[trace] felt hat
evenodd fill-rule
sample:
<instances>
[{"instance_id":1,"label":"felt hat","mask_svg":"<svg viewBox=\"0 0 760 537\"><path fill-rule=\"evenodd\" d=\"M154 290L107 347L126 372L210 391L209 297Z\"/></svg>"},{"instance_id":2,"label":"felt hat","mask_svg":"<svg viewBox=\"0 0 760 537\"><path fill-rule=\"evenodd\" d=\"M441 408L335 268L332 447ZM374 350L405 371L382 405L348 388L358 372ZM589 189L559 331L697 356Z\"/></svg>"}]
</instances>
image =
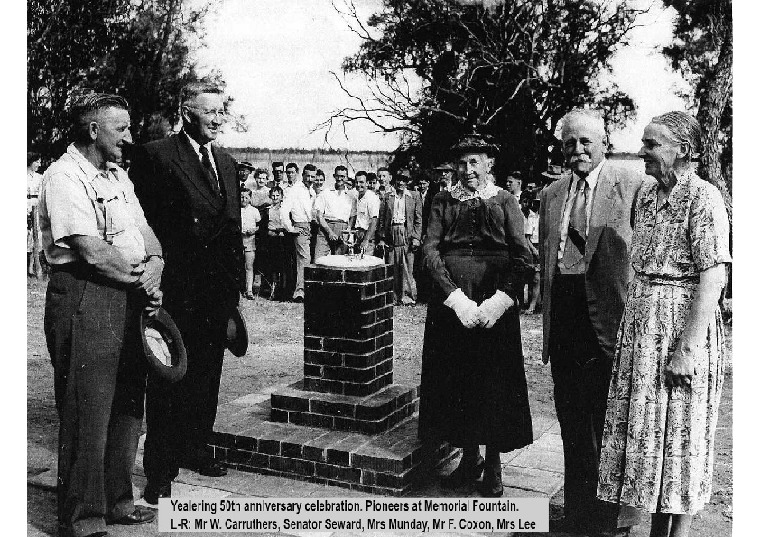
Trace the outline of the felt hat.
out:
<instances>
[{"instance_id":1,"label":"felt hat","mask_svg":"<svg viewBox=\"0 0 760 537\"><path fill-rule=\"evenodd\" d=\"M226 331L226 348L230 350L232 354L238 357L245 355L248 347L248 333L245 321L238 308L234 308L227 322Z\"/></svg>"},{"instance_id":2,"label":"felt hat","mask_svg":"<svg viewBox=\"0 0 760 537\"><path fill-rule=\"evenodd\" d=\"M547 170L541 173L542 176L546 177L552 181L563 178L569 175L571 171L565 170L562 166L553 164L548 166Z\"/></svg>"},{"instance_id":3,"label":"felt hat","mask_svg":"<svg viewBox=\"0 0 760 537\"><path fill-rule=\"evenodd\" d=\"M144 354L152 370L165 380L174 383L184 377L187 369L187 356L185 347L179 330L171 317L165 309L159 308L153 316L149 316L147 311L143 311L140 318L140 330Z\"/></svg>"},{"instance_id":4,"label":"felt hat","mask_svg":"<svg viewBox=\"0 0 760 537\"><path fill-rule=\"evenodd\" d=\"M485 137L476 133L471 133L463 136L455 145L451 147L450 151L452 155L457 156L467 153L484 153L490 157L495 156L498 152L498 147L494 144L487 141Z\"/></svg>"}]
</instances>

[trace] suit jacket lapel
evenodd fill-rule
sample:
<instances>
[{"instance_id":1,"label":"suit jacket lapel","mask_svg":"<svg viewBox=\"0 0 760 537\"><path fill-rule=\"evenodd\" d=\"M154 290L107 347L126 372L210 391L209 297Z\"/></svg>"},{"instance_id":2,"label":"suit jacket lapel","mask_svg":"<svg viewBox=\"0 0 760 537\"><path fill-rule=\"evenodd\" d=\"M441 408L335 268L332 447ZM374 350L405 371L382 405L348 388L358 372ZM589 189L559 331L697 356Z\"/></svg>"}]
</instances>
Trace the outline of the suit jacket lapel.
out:
<instances>
[{"instance_id":1,"label":"suit jacket lapel","mask_svg":"<svg viewBox=\"0 0 760 537\"><path fill-rule=\"evenodd\" d=\"M609 169L606 161L600 171L593 201L586 246L585 259L588 266L597 246L602 230L606 226L609 214L611 214L613 202L612 195L614 187L619 180L617 174L608 173Z\"/></svg>"},{"instance_id":2,"label":"suit jacket lapel","mask_svg":"<svg viewBox=\"0 0 760 537\"><path fill-rule=\"evenodd\" d=\"M206 173L197 155L191 146L189 141L185 139L184 135L175 135L175 139L177 151L177 156L176 163L181 171L186 175L190 182L206 199L213 206L219 209L222 205L222 200L211 190L206 177Z\"/></svg>"},{"instance_id":3,"label":"suit jacket lapel","mask_svg":"<svg viewBox=\"0 0 760 537\"><path fill-rule=\"evenodd\" d=\"M225 206L229 205L230 201L233 197L238 195L237 184L237 175L230 159L226 158L218 158L217 150L212 144L212 153L213 153L217 169L219 183L225 194Z\"/></svg>"},{"instance_id":4,"label":"suit jacket lapel","mask_svg":"<svg viewBox=\"0 0 760 537\"><path fill-rule=\"evenodd\" d=\"M572 179L572 177L560 179L555 190L549 200L549 215L548 238L547 236L549 251L551 258L552 268L556 263L561 236L560 229L562 218L562 210L569 193L569 186Z\"/></svg>"}]
</instances>

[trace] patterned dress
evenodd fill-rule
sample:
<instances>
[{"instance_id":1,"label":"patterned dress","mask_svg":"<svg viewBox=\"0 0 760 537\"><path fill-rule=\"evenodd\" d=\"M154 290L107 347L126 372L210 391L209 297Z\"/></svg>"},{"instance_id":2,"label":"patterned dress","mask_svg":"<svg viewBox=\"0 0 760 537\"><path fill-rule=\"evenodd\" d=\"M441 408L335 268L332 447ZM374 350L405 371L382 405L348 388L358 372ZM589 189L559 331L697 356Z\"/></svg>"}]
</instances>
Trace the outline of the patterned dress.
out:
<instances>
[{"instance_id":1,"label":"patterned dress","mask_svg":"<svg viewBox=\"0 0 760 537\"><path fill-rule=\"evenodd\" d=\"M717 264L731 262L728 243L729 225L723 200L715 187L689 171L679 177L667 200L657 208L658 183L652 181L643 184L636 204L631 258L635 276L629 287L625 309L618 335L605 423L599 474L598 497L603 500L641 508L653 513L692 514L702 509L710 499L716 423L723 382L725 352L722 320L717 305L703 344L694 354L696 372L690 387L666 387L664 370L683 331L699 281L699 273Z\"/></svg>"}]
</instances>

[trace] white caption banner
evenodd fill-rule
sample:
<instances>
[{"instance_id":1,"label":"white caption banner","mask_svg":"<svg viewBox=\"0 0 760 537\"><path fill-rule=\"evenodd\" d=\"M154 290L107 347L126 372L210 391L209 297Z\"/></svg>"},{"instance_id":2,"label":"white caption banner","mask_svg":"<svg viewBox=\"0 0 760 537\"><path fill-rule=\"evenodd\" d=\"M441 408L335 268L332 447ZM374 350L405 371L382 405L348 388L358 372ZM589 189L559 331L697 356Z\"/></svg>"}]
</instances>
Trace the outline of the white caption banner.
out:
<instances>
[{"instance_id":1,"label":"white caption banner","mask_svg":"<svg viewBox=\"0 0 760 537\"><path fill-rule=\"evenodd\" d=\"M520 531L525 532L549 532L549 498L502 498L496 499L474 498L368 499L346 498L301 499L297 498L227 498L215 499L161 498L159 502L159 532L275 532L302 531L378 531L457 532L461 531L490 532Z\"/></svg>"}]
</instances>

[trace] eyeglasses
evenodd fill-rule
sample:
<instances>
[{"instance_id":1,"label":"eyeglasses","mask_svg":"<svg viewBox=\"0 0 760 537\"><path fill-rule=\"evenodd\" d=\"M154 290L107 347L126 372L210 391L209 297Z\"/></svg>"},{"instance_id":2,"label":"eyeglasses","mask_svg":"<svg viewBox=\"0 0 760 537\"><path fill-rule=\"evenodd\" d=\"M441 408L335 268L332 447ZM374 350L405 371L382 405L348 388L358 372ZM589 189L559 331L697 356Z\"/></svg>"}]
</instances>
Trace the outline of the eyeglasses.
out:
<instances>
[{"instance_id":1,"label":"eyeglasses","mask_svg":"<svg viewBox=\"0 0 760 537\"><path fill-rule=\"evenodd\" d=\"M202 109L191 105L186 105L187 107L199 111L203 115L210 117L217 117L223 120L227 119L227 115L226 111L222 109L218 110L213 109L209 110Z\"/></svg>"}]
</instances>

